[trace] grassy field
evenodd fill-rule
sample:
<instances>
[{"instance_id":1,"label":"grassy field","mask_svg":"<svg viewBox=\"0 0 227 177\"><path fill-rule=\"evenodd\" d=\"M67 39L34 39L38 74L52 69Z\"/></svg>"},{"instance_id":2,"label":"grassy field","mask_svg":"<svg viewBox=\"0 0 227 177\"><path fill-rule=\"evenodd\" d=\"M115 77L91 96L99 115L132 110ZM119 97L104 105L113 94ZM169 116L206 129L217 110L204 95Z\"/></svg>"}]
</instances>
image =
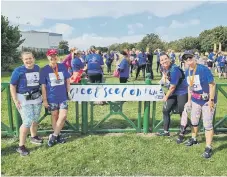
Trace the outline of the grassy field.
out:
<instances>
[{"instance_id":1,"label":"grassy field","mask_svg":"<svg viewBox=\"0 0 227 177\"><path fill-rule=\"evenodd\" d=\"M27 145L31 152L29 156L21 158L15 151L18 142L18 138L12 138L2 137L1 144L1 167L2 175L25 176L57 176L102 175L136 175L177 176L189 175L198 176L222 176L227 174L226 162L227 156L227 134L219 134L215 135L213 144L214 150L214 154L212 158L208 160L203 159L201 155L204 149L205 143L204 135L202 132L198 138L201 144L188 148L183 145L177 145L175 142L177 136L174 132L170 138L157 137L152 134L140 134L130 133L118 134L92 134L85 136L79 134L67 135L67 144L57 145L51 148L47 147L47 136L44 137L44 144L41 146L35 146L27 141ZM130 126L121 118L117 116L113 116L104 123L101 128L129 128ZM136 102L126 102L124 106L124 112L131 120L136 121L138 107ZM226 108L227 101L223 95L219 94L219 99L217 112L216 116L218 121L227 113ZM94 111L94 118L95 122L101 120L107 113L109 109L108 105L101 106L96 105ZM2 104L1 116L4 123L8 124L7 113L6 95L3 93L1 98ZM68 118L70 122L75 123L75 117L74 104L70 103ZM40 125L40 129L51 129L50 118L49 115ZM171 128L179 125L179 115L173 115L171 124ZM162 119L161 111L162 103L157 103L157 119L160 120ZM2 73L2 82L9 82L11 73ZM107 83L119 83L118 79L105 75ZM156 83L160 80L160 76L154 71L155 79L151 82ZM47 64L47 60L38 60L37 62L41 67ZM216 83L226 83L227 80L220 80L215 76ZM129 83L143 83L142 79L134 82L134 76ZM81 118L81 111L78 116ZM157 67L154 64L153 68Z\"/></svg>"}]
</instances>

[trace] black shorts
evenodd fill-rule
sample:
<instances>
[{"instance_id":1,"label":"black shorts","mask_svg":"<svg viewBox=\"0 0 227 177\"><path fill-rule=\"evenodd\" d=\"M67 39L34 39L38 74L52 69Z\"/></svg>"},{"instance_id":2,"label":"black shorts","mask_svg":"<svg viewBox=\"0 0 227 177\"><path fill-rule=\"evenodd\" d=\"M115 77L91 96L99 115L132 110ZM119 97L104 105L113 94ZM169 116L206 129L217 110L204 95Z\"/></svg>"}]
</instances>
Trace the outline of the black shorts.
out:
<instances>
[{"instance_id":1,"label":"black shorts","mask_svg":"<svg viewBox=\"0 0 227 177\"><path fill-rule=\"evenodd\" d=\"M92 83L102 83L102 74L88 74L89 81Z\"/></svg>"}]
</instances>

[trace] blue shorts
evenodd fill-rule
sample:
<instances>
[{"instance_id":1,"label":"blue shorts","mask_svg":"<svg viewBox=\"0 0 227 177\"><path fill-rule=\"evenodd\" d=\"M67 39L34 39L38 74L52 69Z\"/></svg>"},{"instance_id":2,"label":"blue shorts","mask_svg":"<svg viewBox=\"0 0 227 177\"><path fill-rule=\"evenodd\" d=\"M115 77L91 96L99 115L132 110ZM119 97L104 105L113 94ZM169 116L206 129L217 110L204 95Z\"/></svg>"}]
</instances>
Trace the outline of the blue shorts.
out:
<instances>
[{"instance_id":1,"label":"blue shorts","mask_svg":"<svg viewBox=\"0 0 227 177\"><path fill-rule=\"evenodd\" d=\"M66 109L67 111L68 107L68 101L67 100L62 102L56 103L48 103L49 105L49 109L47 110L52 111L53 111L61 109Z\"/></svg>"},{"instance_id":2,"label":"blue shorts","mask_svg":"<svg viewBox=\"0 0 227 177\"><path fill-rule=\"evenodd\" d=\"M18 110L21 116L23 123L23 124L26 128L30 128L32 124L32 122L38 123L38 121L39 119L42 106L42 104L40 103L38 104L28 104L23 106L22 105L20 110Z\"/></svg>"}]
</instances>

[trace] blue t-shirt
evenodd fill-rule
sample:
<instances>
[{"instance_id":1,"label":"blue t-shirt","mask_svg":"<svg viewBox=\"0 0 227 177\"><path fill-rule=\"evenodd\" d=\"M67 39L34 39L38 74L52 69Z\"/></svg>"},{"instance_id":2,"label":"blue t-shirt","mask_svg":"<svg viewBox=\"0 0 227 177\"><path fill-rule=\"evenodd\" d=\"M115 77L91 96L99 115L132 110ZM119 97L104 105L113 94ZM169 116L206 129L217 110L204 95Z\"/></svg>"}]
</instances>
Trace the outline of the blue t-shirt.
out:
<instances>
[{"instance_id":1,"label":"blue t-shirt","mask_svg":"<svg viewBox=\"0 0 227 177\"><path fill-rule=\"evenodd\" d=\"M52 68L48 65L47 65L41 70L40 77L40 84L44 84L46 85L46 89L47 99L49 103L60 103L67 100L67 85L66 80L71 77L70 76L65 65L63 64L59 64L58 62L58 73L59 77L58 81L57 78Z\"/></svg>"},{"instance_id":2,"label":"blue t-shirt","mask_svg":"<svg viewBox=\"0 0 227 177\"><path fill-rule=\"evenodd\" d=\"M98 73L102 74L103 71L102 70L101 65L104 65L103 58L98 54L92 53L94 54L89 54L87 57L88 68L87 73L90 74L100 74Z\"/></svg>"},{"instance_id":3,"label":"blue t-shirt","mask_svg":"<svg viewBox=\"0 0 227 177\"><path fill-rule=\"evenodd\" d=\"M111 54L107 54L103 56L106 58L106 64L109 65L111 64L114 58L115 57L111 56Z\"/></svg>"},{"instance_id":4,"label":"blue t-shirt","mask_svg":"<svg viewBox=\"0 0 227 177\"><path fill-rule=\"evenodd\" d=\"M212 60L213 62L215 54L212 52L208 55L208 59Z\"/></svg>"},{"instance_id":5,"label":"blue t-shirt","mask_svg":"<svg viewBox=\"0 0 227 177\"><path fill-rule=\"evenodd\" d=\"M170 58L172 62L173 60L173 63L176 59L176 57L174 53L170 53Z\"/></svg>"},{"instance_id":6,"label":"blue t-shirt","mask_svg":"<svg viewBox=\"0 0 227 177\"><path fill-rule=\"evenodd\" d=\"M129 68L130 66L127 60L124 58L119 65L120 73L120 77L130 78L129 77Z\"/></svg>"},{"instance_id":7,"label":"blue t-shirt","mask_svg":"<svg viewBox=\"0 0 227 177\"><path fill-rule=\"evenodd\" d=\"M160 54L162 53L158 52L154 52L154 55L157 55L157 62L160 62Z\"/></svg>"},{"instance_id":8,"label":"blue t-shirt","mask_svg":"<svg viewBox=\"0 0 227 177\"><path fill-rule=\"evenodd\" d=\"M168 78L170 82L170 85L175 85L176 87L173 93L171 94L174 95L182 95L188 93L188 86L185 78L183 79L184 76L180 70L180 69L177 65L173 64L172 64L169 70L169 78Z\"/></svg>"},{"instance_id":9,"label":"blue t-shirt","mask_svg":"<svg viewBox=\"0 0 227 177\"><path fill-rule=\"evenodd\" d=\"M216 66L223 67L224 67L226 62L226 60L224 56L219 56L217 59L218 65Z\"/></svg>"},{"instance_id":10,"label":"blue t-shirt","mask_svg":"<svg viewBox=\"0 0 227 177\"><path fill-rule=\"evenodd\" d=\"M139 53L138 56L138 61L139 65L143 65L146 64L147 55L144 53Z\"/></svg>"},{"instance_id":11,"label":"blue t-shirt","mask_svg":"<svg viewBox=\"0 0 227 177\"><path fill-rule=\"evenodd\" d=\"M86 60L86 55L84 54L82 54L81 57L83 60L84 63Z\"/></svg>"},{"instance_id":12,"label":"blue t-shirt","mask_svg":"<svg viewBox=\"0 0 227 177\"><path fill-rule=\"evenodd\" d=\"M214 78L210 70L206 66L199 64L197 64L197 68L194 77L193 92L198 94L202 94L205 93L209 94L209 84L213 82L214 82ZM192 97L192 101L200 105L204 105L207 101L201 99L197 99ZM188 85L190 84L189 75L189 69L187 69L185 73L187 80ZM190 70L190 76L194 75L193 74L193 70ZM216 101L216 95L215 97L215 103Z\"/></svg>"},{"instance_id":13,"label":"blue t-shirt","mask_svg":"<svg viewBox=\"0 0 227 177\"><path fill-rule=\"evenodd\" d=\"M40 88L39 79L40 81L40 76L39 72L40 68L38 65L34 65L34 68L32 69L28 69L23 65L21 66L16 68L13 72L11 78L10 84L14 85L18 85L17 86L16 92L22 94L36 90L37 90Z\"/></svg>"},{"instance_id":14,"label":"blue t-shirt","mask_svg":"<svg viewBox=\"0 0 227 177\"><path fill-rule=\"evenodd\" d=\"M71 61L72 71L75 72L76 72L84 68L84 63L81 61L82 60L77 57L76 57Z\"/></svg>"}]
</instances>

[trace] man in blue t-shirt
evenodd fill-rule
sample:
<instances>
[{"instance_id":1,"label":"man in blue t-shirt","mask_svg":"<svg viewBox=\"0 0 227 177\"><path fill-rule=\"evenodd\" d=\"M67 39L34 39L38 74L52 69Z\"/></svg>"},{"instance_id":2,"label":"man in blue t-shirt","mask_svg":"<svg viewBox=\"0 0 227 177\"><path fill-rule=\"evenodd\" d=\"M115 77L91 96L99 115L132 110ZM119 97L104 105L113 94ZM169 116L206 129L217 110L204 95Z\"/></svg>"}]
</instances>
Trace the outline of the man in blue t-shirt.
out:
<instances>
[{"instance_id":1,"label":"man in blue t-shirt","mask_svg":"<svg viewBox=\"0 0 227 177\"><path fill-rule=\"evenodd\" d=\"M136 78L135 79L137 80L139 74L141 69L142 69L143 77L145 81L145 72L146 66L147 56L143 48L141 51L141 53L139 53L137 57L138 59L138 66L136 74Z\"/></svg>"},{"instance_id":2,"label":"man in blue t-shirt","mask_svg":"<svg viewBox=\"0 0 227 177\"><path fill-rule=\"evenodd\" d=\"M203 127L205 128L206 146L205 150L202 157L206 158L210 158L212 154L212 150L211 145L214 133L213 128L213 120L217 98L215 92L215 85L214 78L210 70L206 66L196 63L196 60L192 51L188 51L181 57L185 61L189 67L185 74L187 79L189 93L188 91L188 101L187 106L191 106L191 116L192 132L192 136L186 144L187 146L191 146L198 143L196 137L198 133L198 127L199 121L202 112Z\"/></svg>"},{"instance_id":3,"label":"man in blue t-shirt","mask_svg":"<svg viewBox=\"0 0 227 177\"><path fill-rule=\"evenodd\" d=\"M113 53L108 52L108 53L104 55L104 57L106 60L106 62L105 62L107 66L107 74L108 72L110 76L111 74L111 66L114 59L114 53L112 52Z\"/></svg>"},{"instance_id":4,"label":"man in blue t-shirt","mask_svg":"<svg viewBox=\"0 0 227 177\"><path fill-rule=\"evenodd\" d=\"M48 109L51 113L52 121L52 126L54 131L53 134L50 134L48 142L48 146L50 147L56 144L57 143L65 143L65 140L61 137L60 132L62 129L64 125L65 121L67 117L68 103L68 99L71 99L70 88L70 75L66 68L64 64L58 63L57 62L57 50L53 49L49 49L46 54L49 61L49 64L44 67L41 71L40 76L40 84L42 84L42 89L43 103L44 107Z\"/></svg>"},{"instance_id":5,"label":"man in blue t-shirt","mask_svg":"<svg viewBox=\"0 0 227 177\"><path fill-rule=\"evenodd\" d=\"M174 65L176 58L176 56L173 50L172 49L169 55L170 59L171 59L171 63L173 63Z\"/></svg>"},{"instance_id":6,"label":"man in blue t-shirt","mask_svg":"<svg viewBox=\"0 0 227 177\"><path fill-rule=\"evenodd\" d=\"M223 73L224 77L225 79L226 77L226 73L225 68L226 70L225 66L227 62L226 59L226 58L223 54L222 52L219 52L217 59L216 57L217 67L219 78L220 80Z\"/></svg>"},{"instance_id":7,"label":"man in blue t-shirt","mask_svg":"<svg viewBox=\"0 0 227 177\"><path fill-rule=\"evenodd\" d=\"M212 69L214 62L214 61L216 57L216 56L215 52L210 52L208 56L207 64L209 69Z\"/></svg>"}]
</instances>

